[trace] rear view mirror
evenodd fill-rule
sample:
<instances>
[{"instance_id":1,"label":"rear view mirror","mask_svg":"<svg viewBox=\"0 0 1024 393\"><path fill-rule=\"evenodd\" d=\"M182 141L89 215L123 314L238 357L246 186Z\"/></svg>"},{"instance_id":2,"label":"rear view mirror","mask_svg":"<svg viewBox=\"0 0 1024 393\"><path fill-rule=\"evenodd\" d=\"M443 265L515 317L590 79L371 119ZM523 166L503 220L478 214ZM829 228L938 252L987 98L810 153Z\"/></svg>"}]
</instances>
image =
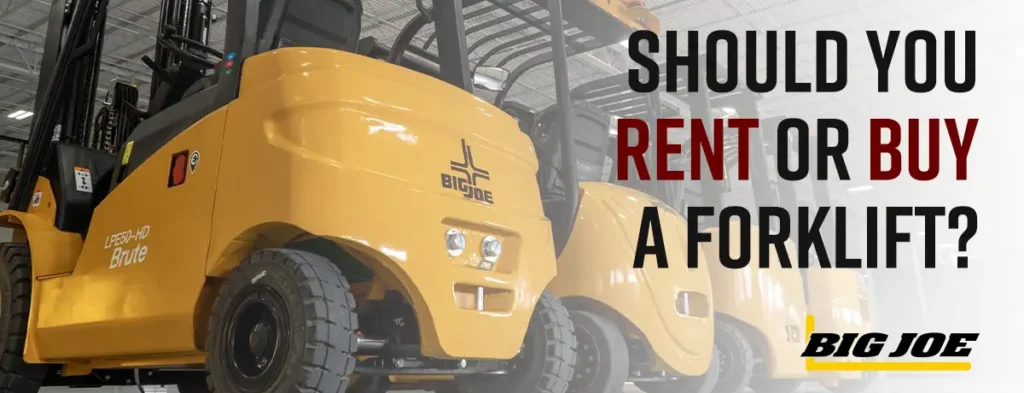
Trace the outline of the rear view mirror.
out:
<instances>
[{"instance_id":1,"label":"rear view mirror","mask_svg":"<svg viewBox=\"0 0 1024 393\"><path fill-rule=\"evenodd\" d=\"M475 87L491 91L501 91L505 86L505 84L509 76L509 71L498 67L480 67L475 70L473 77L474 88Z\"/></svg>"}]
</instances>

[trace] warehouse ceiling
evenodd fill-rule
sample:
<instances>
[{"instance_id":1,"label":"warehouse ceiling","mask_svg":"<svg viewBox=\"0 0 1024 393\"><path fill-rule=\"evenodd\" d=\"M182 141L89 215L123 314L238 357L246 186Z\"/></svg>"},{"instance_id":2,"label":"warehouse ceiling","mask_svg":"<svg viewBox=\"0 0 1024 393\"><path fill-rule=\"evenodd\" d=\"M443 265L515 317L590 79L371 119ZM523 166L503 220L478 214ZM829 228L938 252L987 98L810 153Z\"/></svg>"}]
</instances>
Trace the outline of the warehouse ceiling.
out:
<instances>
[{"instance_id":1,"label":"warehouse ceiling","mask_svg":"<svg viewBox=\"0 0 1024 393\"><path fill-rule=\"evenodd\" d=\"M928 1L918 0L647 0L648 6L661 18L663 28L673 30L700 30L703 36L711 30L725 29L739 32L743 48L742 31L798 30L798 79L814 80L814 30L845 30L851 38L850 53L850 87L841 94L766 94L761 105L767 116L781 115L818 116L838 108L849 112L863 106L865 100L857 100L858 95L869 93L874 87L875 73L863 35L868 28L879 30L921 28L913 23L941 23L955 21L960 13L971 7L971 2L943 0ZM8 118L7 114L21 110L30 111L35 97L38 69L51 2L44 0L0 0L0 136L26 139L32 118ZM150 71L140 60L141 56L153 53L160 0L110 0L101 77L103 84L96 99L100 103L113 80L134 81L144 93L149 89ZM414 0L365 0L364 5L363 36L374 36L384 43L391 43L405 22L417 13ZM621 45L612 46L576 56L571 61L571 85L625 71L630 64ZM541 66L523 77L510 95L510 99L538 108L553 103L551 68ZM214 0L214 15L221 17L213 29L213 47L221 47L227 0ZM19 145L0 140L0 175L15 163ZM473 34L470 40L500 29L515 26L515 22L506 22ZM500 15L494 12L477 19L476 23ZM472 53L477 60L489 46ZM681 53L685 52L686 41L680 40ZM866 103L876 106L885 104L873 100ZM514 67L519 62L513 61L505 68ZM423 43L423 33L417 42Z\"/></svg>"}]
</instances>

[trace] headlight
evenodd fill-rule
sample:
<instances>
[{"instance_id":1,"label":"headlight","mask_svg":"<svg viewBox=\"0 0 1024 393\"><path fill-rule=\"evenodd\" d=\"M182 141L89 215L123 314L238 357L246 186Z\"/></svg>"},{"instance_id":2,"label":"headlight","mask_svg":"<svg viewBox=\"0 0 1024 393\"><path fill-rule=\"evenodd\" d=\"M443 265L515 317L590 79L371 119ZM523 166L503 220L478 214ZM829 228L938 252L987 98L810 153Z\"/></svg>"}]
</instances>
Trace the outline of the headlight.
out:
<instances>
[{"instance_id":1,"label":"headlight","mask_svg":"<svg viewBox=\"0 0 1024 393\"><path fill-rule=\"evenodd\" d=\"M452 229L448 230L445 236L447 250L450 256L456 257L462 254L466 245L466 239L464 234L457 229Z\"/></svg>"},{"instance_id":2,"label":"headlight","mask_svg":"<svg viewBox=\"0 0 1024 393\"><path fill-rule=\"evenodd\" d=\"M483 239L482 245L482 253L485 260L489 262L495 262L498 258L502 251L502 247L500 242L494 236L488 236Z\"/></svg>"},{"instance_id":3,"label":"headlight","mask_svg":"<svg viewBox=\"0 0 1024 393\"><path fill-rule=\"evenodd\" d=\"M483 259L479 266L482 269L491 270L498 259L502 251L502 247L500 241L493 236L486 236L481 243L481 252Z\"/></svg>"}]
</instances>

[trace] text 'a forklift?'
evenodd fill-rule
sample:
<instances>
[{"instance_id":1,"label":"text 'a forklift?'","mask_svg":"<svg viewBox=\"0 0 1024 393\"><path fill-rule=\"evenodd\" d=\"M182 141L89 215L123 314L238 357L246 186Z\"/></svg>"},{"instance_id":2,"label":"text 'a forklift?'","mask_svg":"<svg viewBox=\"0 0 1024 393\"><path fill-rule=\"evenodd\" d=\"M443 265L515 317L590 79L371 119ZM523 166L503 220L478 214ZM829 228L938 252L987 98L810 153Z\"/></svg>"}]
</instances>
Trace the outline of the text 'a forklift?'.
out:
<instances>
[{"instance_id":1,"label":"text 'a forklift?'","mask_svg":"<svg viewBox=\"0 0 1024 393\"><path fill-rule=\"evenodd\" d=\"M109 269L124 267L144 262L149 248L144 243L150 232L150 226L146 225L134 230L129 230L109 235L106 237L104 250L113 248L111 255Z\"/></svg>"}]
</instances>

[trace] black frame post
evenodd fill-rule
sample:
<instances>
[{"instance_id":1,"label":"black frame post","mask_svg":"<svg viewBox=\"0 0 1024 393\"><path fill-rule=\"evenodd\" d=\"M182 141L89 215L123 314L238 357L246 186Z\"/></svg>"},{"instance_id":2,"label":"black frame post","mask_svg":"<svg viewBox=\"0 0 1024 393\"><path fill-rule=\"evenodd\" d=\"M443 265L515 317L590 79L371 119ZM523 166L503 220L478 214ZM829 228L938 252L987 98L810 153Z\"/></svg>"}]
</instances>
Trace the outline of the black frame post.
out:
<instances>
[{"instance_id":1,"label":"black frame post","mask_svg":"<svg viewBox=\"0 0 1024 393\"><path fill-rule=\"evenodd\" d=\"M473 92L472 78L469 67L464 18L462 0L447 0L435 2L433 10L433 17L437 36L438 56L441 79L446 82L471 93Z\"/></svg>"},{"instance_id":2,"label":"black frame post","mask_svg":"<svg viewBox=\"0 0 1024 393\"><path fill-rule=\"evenodd\" d=\"M822 174L817 172L817 166L815 165L810 178L815 204L819 207L831 207L830 193L828 189L827 180L818 180ZM822 226L821 231L827 247L831 253L835 254L835 223L826 222ZM808 140L810 157L817 157L818 138L822 135L812 135ZM825 170L828 171L827 165ZM827 177L827 173L823 174Z\"/></svg>"},{"instance_id":3,"label":"black frame post","mask_svg":"<svg viewBox=\"0 0 1024 393\"><path fill-rule=\"evenodd\" d=\"M760 129L750 131L749 135L750 151L750 175L754 193L755 201L758 206L780 206L781 200L775 183L769 178L768 167L770 163L765 148L765 140ZM731 98L736 113L739 118L759 118L759 111L757 103L757 97L753 92L743 91L739 95ZM751 216L757 217L756 210Z\"/></svg>"},{"instance_id":4,"label":"black frame post","mask_svg":"<svg viewBox=\"0 0 1024 393\"><path fill-rule=\"evenodd\" d=\"M721 208L725 190L721 183L712 178L709 165L700 165L701 173L700 185L702 205L713 208L717 215ZM710 95L706 84L702 84L695 92L690 93L686 96L690 111L691 129L693 120L702 119L706 128L713 125L713 120L711 114L711 108ZM706 81L707 71L704 67L698 66L698 81ZM711 226L706 217L703 222L699 223L701 227ZM700 56L699 65L707 64L705 56Z\"/></svg>"},{"instance_id":5,"label":"black frame post","mask_svg":"<svg viewBox=\"0 0 1024 393\"><path fill-rule=\"evenodd\" d=\"M47 92L48 84L53 78L54 70L63 40L63 33L65 26L65 14L68 10L68 5L66 0L53 0L50 9L48 17L47 31L45 37L42 60L39 67L39 72L37 86L37 98L34 103L34 113L38 115L42 110L42 100L38 92ZM38 117L37 115L32 121L34 123Z\"/></svg>"},{"instance_id":6,"label":"black frame post","mask_svg":"<svg viewBox=\"0 0 1024 393\"><path fill-rule=\"evenodd\" d=\"M568 77L568 59L565 40L561 0L548 0L549 26L551 37L556 98L557 105L559 109L562 132L560 136L561 154L561 171L565 195L565 206L562 218L564 222L558 226L562 233L556 233L556 245L559 255L564 248L572 231L577 214L579 198L578 179L575 149L575 142L572 132L572 120L574 116L571 101Z\"/></svg>"}]
</instances>

